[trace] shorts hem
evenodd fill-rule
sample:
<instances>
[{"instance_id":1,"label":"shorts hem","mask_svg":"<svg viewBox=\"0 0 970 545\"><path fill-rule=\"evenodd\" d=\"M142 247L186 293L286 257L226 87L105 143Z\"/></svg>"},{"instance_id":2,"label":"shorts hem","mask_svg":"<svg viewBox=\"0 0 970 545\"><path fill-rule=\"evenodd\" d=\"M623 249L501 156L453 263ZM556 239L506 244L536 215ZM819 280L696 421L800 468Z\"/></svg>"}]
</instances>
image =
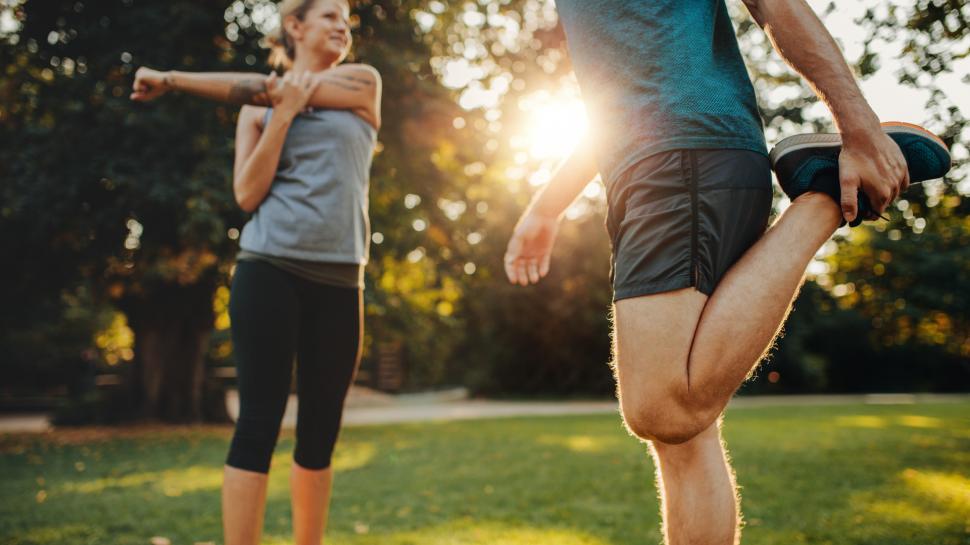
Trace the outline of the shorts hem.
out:
<instances>
[{"instance_id":1,"label":"shorts hem","mask_svg":"<svg viewBox=\"0 0 970 545\"><path fill-rule=\"evenodd\" d=\"M614 289L613 301L615 302L626 299L674 291L681 289L692 287L696 287L688 274L684 276L678 277L660 281L652 281L633 284Z\"/></svg>"}]
</instances>

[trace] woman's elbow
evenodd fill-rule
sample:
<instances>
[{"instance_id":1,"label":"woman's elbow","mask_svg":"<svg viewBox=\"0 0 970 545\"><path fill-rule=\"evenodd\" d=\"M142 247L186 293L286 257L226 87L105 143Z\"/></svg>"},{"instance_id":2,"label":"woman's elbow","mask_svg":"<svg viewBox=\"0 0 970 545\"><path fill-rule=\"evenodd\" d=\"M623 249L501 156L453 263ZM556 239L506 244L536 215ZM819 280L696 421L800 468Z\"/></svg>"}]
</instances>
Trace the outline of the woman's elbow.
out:
<instances>
[{"instance_id":1,"label":"woman's elbow","mask_svg":"<svg viewBox=\"0 0 970 545\"><path fill-rule=\"evenodd\" d=\"M245 213L250 214L254 212L258 208L258 204L256 204L240 200L237 199L237 203L240 209Z\"/></svg>"},{"instance_id":2,"label":"woman's elbow","mask_svg":"<svg viewBox=\"0 0 970 545\"><path fill-rule=\"evenodd\" d=\"M255 196L244 190L236 189L234 192L235 200L240 209L247 213L253 213L258 207L260 202Z\"/></svg>"},{"instance_id":3,"label":"woman's elbow","mask_svg":"<svg viewBox=\"0 0 970 545\"><path fill-rule=\"evenodd\" d=\"M373 113L370 117L365 119L376 131L380 131L382 123L379 113Z\"/></svg>"}]
</instances>

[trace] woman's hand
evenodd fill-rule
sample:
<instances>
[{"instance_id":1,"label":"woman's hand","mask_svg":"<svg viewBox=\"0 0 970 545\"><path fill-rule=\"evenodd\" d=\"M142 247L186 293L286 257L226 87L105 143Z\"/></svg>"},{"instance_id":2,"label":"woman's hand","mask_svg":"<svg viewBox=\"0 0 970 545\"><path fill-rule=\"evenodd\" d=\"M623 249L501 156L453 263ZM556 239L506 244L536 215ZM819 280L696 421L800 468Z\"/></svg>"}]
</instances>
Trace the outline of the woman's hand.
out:
<instances>
[{"instance_id":1,"label":"woman's hand","mask_svg":"<svg viewBox=\"0 0 970 545\"><path fill-rule=\"evenodd\" d=\"M146 67L140 67L136 72L133 84L133 91L130 96L130 100L145 102L153 100L165 94L170 88L168 80L169 73L151 69Z\"/></svg>"},{"instance_id":2,"label":"woman's hand","mask_svg":"<svg viewBox=\"0 0 970 545\"><path fill-rule=\"evenodd\" d=\"M266 89L274 111L291 119L305 109L308 101L321 81L308 71L298 75L288 71L281 80L274 72L266 81Z\"/></svg>"},{"instance_id":3,"label":"woman's hand","mask_svg":"<svg viewBox=\"0 0 970 545\"><path fill-rule=\"evenodd\" d=\"M559 222L558 218L544 216L534 212L526 212L520 219L509 242L504 259L505 270L510 282L524 286L536 283L549 272L551 254L558 230Z\"/></svg>"}]
</instances>

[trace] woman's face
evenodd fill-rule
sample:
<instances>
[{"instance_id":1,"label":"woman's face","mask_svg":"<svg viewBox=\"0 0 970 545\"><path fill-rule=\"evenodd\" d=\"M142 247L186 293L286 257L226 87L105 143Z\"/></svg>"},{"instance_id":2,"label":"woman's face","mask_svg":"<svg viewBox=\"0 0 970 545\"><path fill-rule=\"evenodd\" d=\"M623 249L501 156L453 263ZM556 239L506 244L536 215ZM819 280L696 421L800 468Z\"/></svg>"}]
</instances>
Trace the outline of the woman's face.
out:
<instances>
[{"instance_id":1,"label":"woman's face","mask_svg":"<svg viewBox=\"0 0 970 545\"><path fill-rule=\"evenodd\" d=\"M342 61L348 54L352 43L349 19L350 15L348 4L342 0L317 0L305 16L303 21L299 21L291 34L303 47L308 52L326 57L337 57L337 62Z\"/></svg>"}]
</instances>

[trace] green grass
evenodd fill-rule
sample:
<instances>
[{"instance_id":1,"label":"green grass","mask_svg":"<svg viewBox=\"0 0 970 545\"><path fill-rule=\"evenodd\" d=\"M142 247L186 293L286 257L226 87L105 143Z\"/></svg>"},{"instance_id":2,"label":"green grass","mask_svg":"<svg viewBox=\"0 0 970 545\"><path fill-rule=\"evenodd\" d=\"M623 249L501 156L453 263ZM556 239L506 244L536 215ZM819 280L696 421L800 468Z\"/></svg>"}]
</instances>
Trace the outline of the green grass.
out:
<instances>
[{"instance_id":1,"label":"green grass","mask_svg":"<svg viewBox=\"0 0 970 545\"><path fill-rule=\"evenodd\" d=\"M363 545L524 544L591 545L647 544L660 542L652 468L644 446L626 435L614 415L537 418L351 428L344 430L335 461L337 473L328 543ZM746 525L743 544L970 545L970 403L896 406L780 407L732 410L726 419L725 431L742 489ZM230 432L229 428L90 430L56 432L39 437L0 436L0 544L147 544L152 536L167 536L174 545L221 541L219 498L221 468ZM271 479L264 543L290 544L287 472L294 441L287 433L278 448Z\"/></svg>"}]
</instances>

